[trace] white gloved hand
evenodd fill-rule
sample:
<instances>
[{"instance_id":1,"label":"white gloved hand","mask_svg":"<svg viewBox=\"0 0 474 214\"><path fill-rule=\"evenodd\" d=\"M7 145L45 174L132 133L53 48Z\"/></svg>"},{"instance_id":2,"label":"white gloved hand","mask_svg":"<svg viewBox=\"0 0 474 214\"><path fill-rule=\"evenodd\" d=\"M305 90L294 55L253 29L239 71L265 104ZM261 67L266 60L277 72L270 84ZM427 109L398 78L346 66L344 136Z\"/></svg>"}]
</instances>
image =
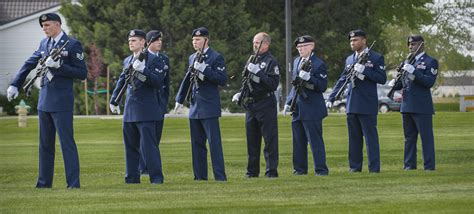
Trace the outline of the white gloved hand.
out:
<instances>
[{"instance_id":1,"label":"white gloved hand","mask_svg":"<svg viewBox=\"0 0 474 214\"><path fill-rule=\"evenodd\" d=\"M235 94L234 94L232 98L232 102L238 102L239 98L240 100L241 93L240 92Z\"/></svg>"},{"instance_id":2,"label":"white gloved hand","mask_svg":"<svg viewBox=\"0 0 474 214\"><path fill-rule=\"evenodd\" d=\"M392 79L388 84L389 87L393 87L395 84L395 79Z\"/></svg>"},{"instance_id":3,"label":"white gloved hand","mask_svg":"<svg viewBox=\"0 0 474 214\"><path fill-rule=\"evenodd\" d=\"M282 113L284 117L285 115L286 117L287 112L291 111L290 110L290 105L285 105Z\"/></svg>"},{"instance_id":4,"label":"white gloved hand","mask_svg":"<svg viewBox=\"0 0 474 214\"><path fill-rule=\"evenodd\" d=\"M307 81L309 80L311 76L310 77L310 72L307 72L303 70L300 70L299 75L300 78L306 81Z\"/></svg>"},{"instance_id":5,"label":"white gloved hand","mask_svg":"<svg viewBox=\"0 0 474 214\"><path fill-rule=\"evenodd\" d=\"M135 60L133 64L133 69L140 72L144 72L143 71L145 68L146 61L144 59L143 61Z\"/></svg>"},{"instance_id":6,"label":"white gloved hand","mask_svg":"<svg viewBox=\"0 0 474 214\"><path fill-rule=\"evenodd\" d=\"M359 73L363 73L364 69L365 71L365 66L359 63L356 63L354 66L355 71Z\"/></svg>"},{"instance_id":7,"label":"white gloved hand","mask_svg":"<svg viewBox=\"0 0 474 214\"><path fill-rule=\"evenodd\" d=\"M201 73L205 70L207 65L206 64L205 62L200 63L196 61L197 62L194 62L193 68L201 72Z\"/></svg>"},{"instance_id":8,"label":"white gloved hand","mask_svg":"<svg viewBox=\"0 0 474 214\"><path fill-rule=\"evenodd\" d=\"M7 90L7 98L9 102L14 99L18 97L19 92L17 87L10 85Z\"/></svg>"},{"instance_id":9,"label":"white gloved hand","mask_svg":"<svg viewBox=\"0 0 474 214\"><path fill-rule=\"evenodd\" d=\"M47 67L54 68L58 68L62 65L60 65L60 61L59 59L56 61L55 61L49 56L45 62L45 64Z\"/></svg>"},{"instance_id":10,"label":"white gloved hand","mask_svg":"<svg viewBox=\"0 0 474 214\"><path fill-rule=\"evenodd\" d=\"M332 102L328 101L326 102L326 106L328 109L332 108L333 104Z\"/></svg>"},{"instance_id":11,"label":"white gloved hand","mask_svg":"<svg viewBox=\"0 0 474 214\"><path fill-rule=\"evenodd\" d=\"M120 114L120 107L112 104L109 104L110 109L112 113Z\"/></svg>"},{"instance_id":12,"label":"white gloved hand","mask_svg":"<svg viewBox=\"0 0 474 214\"><path fill-rule=\"evenodd\" d=\"M249 63L247 67L248 70L252 73L256 75L260 70L261 70L259 65L253 63Z\"/></svg>"},{"instance_id":13,"label":"white gloved hand","mask_svg":"<svg viewBox=\"0 0 474 214\"><path fill-rule=\"evenodd\" d=\"M175 104L174 110L175 114L179 109L181 109L183 106L184 105L177 102Z\"/></svg>"},{"instance_id":14,"label":"white gloved hand","mask_svg":"<svg viewBox=\"0 0 474 214\"><path fill-rule=\"evenodd\" d=\"M416 68L412 65L410 64L404 64L403 68L401 68L411 74L413 74L413 73L415 69Z\"/></svg>"}]
</instances>

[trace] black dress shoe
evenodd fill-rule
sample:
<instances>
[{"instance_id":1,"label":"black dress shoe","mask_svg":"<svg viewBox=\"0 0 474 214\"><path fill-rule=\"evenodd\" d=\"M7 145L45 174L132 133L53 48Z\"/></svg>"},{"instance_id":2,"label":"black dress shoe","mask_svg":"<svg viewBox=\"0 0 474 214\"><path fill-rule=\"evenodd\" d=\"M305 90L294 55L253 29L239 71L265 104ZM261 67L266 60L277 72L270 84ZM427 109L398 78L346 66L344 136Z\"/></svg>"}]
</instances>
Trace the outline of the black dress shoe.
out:
<instances>
[{"instance_id":1,"label":"black dress shoe","mask_svg":"<svg viewBox=\"0 0 474 214\"><path fill-rule=\"evenodd\" d=\"M258 177L258 174L254 174L250 172L247 172L245 175L246 178L254 178Z\"/></svg>"},{"instance_id":2,"label":"black dress shoe","mask_svg":"<svg viewBox=\"0 0 474 214\"><path fill-rule=\"evenodd\" d=\"M361 169L356 169L350 168L349 171L351 173L356 173L361 172Z\"/></svg>"},{"instance_id":3,"label":"black dress shoe","mask_svg":"<svg viewBox=\"0 0 474 214\"><path fill-rule=\"evenodd\" d=\"M308 173L306 172L294 171L293 174L296 175L305 175Z\"/></svg>"},{"instance_id":4,"label":"black dress shoe","mask_svg":"<svg viewBox=\"0 0 474 214\"><path fill-rule=\"evenodd\" d=\"M264 175L269 178L277 178L278 176L278 174L274 174L273 173L269 174Z\"/></svg>"}]
</instances>

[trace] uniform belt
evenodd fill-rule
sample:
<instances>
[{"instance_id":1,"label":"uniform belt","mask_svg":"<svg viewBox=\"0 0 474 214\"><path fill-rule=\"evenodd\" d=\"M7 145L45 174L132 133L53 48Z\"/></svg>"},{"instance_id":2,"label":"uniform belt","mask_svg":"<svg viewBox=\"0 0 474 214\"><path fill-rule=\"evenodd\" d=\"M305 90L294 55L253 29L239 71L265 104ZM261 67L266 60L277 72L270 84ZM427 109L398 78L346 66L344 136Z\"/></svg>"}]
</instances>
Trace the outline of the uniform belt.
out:
<instances>
[{"instance_id":1,"label":"uniform belt","mask_svg":"<svg viewBox=\"0 0 474 214\"><path fill-rule=\"evenodd\" d=\"M256 103L270 96L274 95L274 92L266 92L268 93L263 93L252 96L247 99L246 103L250 104L252 103Z\"/></svg>"}]
</instances>

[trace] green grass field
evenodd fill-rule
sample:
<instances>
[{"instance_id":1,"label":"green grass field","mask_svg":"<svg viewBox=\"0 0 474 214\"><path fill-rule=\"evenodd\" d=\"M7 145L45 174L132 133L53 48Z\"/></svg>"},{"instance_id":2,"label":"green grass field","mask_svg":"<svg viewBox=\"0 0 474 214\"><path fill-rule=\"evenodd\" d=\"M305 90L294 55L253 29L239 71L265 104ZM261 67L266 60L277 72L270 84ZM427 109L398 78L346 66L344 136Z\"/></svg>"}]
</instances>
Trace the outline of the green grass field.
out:
<instances>
[{"instance_id":1,"label":"green grass field","mask_svg":"<svg viewBox=\"0 0 474 214\"><path fill-rule=\"evenodd\" d=\"M75 137L79 152L81 168L81 189L67 191L62 158L58 141L54 184L52 189L34 189L38 167L38 139L37 119L30 118L28 128L17 128L17 121L13 119L0 119L0 213L35 212L141 212L172 213L176 212L195 213L311 213L319 212L332 213L364 213L368 212L389 213L412 212L435 213L474 213L474 113L452 113L440 112L434 116L437 170L433 172L422 171L421 150L418 154L418 171L402 171L403 143L400 113L379 114L378 124L381 147L382 173L369 175L365 156L363 173L348 174L347 147L347 130L344 114L332 114L324 120L324 136L330 175L326 177L317 177L312 173L306 176L293 176L290 117L279 117L280 162L278 179L271 179L261 176L255 179L244 179L246 164L246 149L244 125L244 117L233 116L221 118L221 127L228 182L216 182L212 179L206 182L193 182L188 120L184 118L168 118L165 122L164 134L160 145L165 177L164 185L150 185L147 177L142 177L142 184L124 185L124 151L121 134L121 120L106 120L86 118L75 118ZM310 158L310 167L314 167ZM214 178L210 169L210 178Z\"/></svg>"}]
</instances>

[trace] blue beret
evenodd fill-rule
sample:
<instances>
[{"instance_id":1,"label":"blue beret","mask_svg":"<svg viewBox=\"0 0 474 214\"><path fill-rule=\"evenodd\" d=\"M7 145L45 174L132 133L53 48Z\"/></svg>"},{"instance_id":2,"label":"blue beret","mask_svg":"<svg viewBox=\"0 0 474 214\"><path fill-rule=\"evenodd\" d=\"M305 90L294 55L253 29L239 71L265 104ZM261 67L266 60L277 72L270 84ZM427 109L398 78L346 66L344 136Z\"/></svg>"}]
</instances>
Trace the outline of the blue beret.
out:
<instances>
[{"instance_id":1,"label":"blue beret","mask_svg":"<svg viewBox=\"0 0 474 214\"><path fill-rule=\"evenodd\" d=\"M146 39L148 43L151 43L162 37L162 32L158 30L153 30L149 31L146 35Z\"/></svg>"},{"instance_id":2,"label":"blue beret","mask_svg":"<svg viewBox=\"0 0 474 214\"><path fill-rule=\"evenodd\" d=\"M209 32L207 28L205 27L200 27L198 28L193 30L192 35L192 37L207 37L209 36Z\"/></svg>"},{"instance_id":3,"label":"blue beret","mask_svg":"<svg viewBox=\"0 0 474 214\"><path fill-rule=\"evenodd\" d=\"M144 39L146 39L146 33L144 31L136 29L132 30L128 33L128 38L135 37L140 37Z\"/></svg>"},{"instance_id":4,"label":"blue beret","mask_svg":"<svg viewBox=\"0 0 474 214\"><path fill-rule=\"evenodd\" d=\"M408 35L407 41L407 45L408 45L412 42L424 41L424 38L420 35L410 35L409 37Z\"/></svg>"},{"instance_id":5,"label":"blue beret","mask_svg":"<svg viewBox=\"0 0 474 214\"><path fill-rule=\"evenodd\" d=\"M295 46L296 46L301 43L304 43L315 42L315 41L311 36L307 35L302 35L304 36L297 37L295 41L294 42Z\"/></svg>"},{"instance_id":6,"label":"blue beret","mask_svg":"<svg viewBox=\"0 0 474 214\"><path fill-rule=\"evenodd\" d=\"M45 13L47 14L42 14L39 18L39 23L42 28L43 26L43 24L42 23L46 21L57 21L62 24L60 16L55 13Z\"/></svg>"},{"instance_id":7,"label":"blue beret","mask_svg":"<svg viewBox=\"0 0 474 214\"><path fill-rule=\"evenodd\" d=\"M348 35L348 39L352 38L353 37L362 37L366 38L366 34L363 30L359 29L354 30L350 31Z\"/></svg>"}]
</instances>

